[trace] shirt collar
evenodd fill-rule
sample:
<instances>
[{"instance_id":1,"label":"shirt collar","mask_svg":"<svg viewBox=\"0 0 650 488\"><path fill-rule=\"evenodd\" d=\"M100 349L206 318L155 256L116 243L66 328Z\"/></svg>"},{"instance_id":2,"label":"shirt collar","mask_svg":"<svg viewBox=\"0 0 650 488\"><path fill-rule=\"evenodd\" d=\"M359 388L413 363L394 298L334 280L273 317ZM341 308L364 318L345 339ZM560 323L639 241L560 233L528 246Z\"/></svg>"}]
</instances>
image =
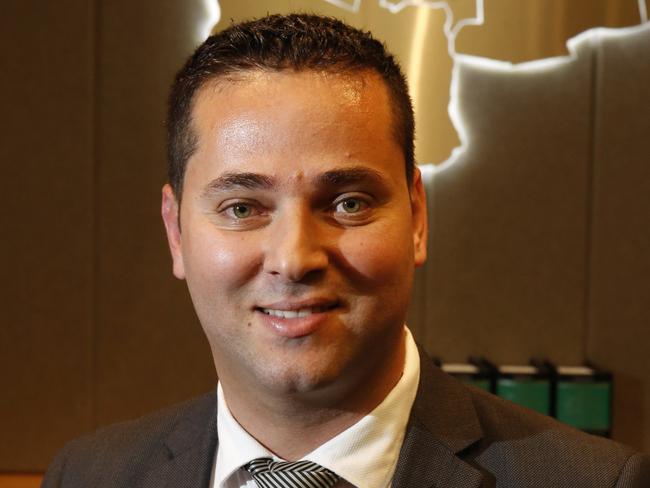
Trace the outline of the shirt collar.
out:
<instances>
[{"instance_id":1,"label":"shirt collar","mask_svg":"<svg viewBox=\"0 0 650 488\"><path fill-rule=\"evenodd\" d=\"M265 448L254 438L235 420L227 406L220 381L217 387L217 425L219 442L216 459L216 468L214 472L214 487L222 488L224 482L242 466L254 459L264 457L278 458Z\"/></svg>"},{"instance_id":2,"label":"shirt collar","mask_svg":"<svg viewBox=\"0 0 650 488\"><path fill-rule=\"evenodd\" d=\"M303 458L317 463L329 469L359 488L389 486L394 473L408 420L415 397L419 380L420 364L418 351L410 331L405 326L406 348L404 371L400 379L390 392L376 408L353 425L308 454ZM217 392L218 404L217 423L219 442L216 460L214 486L219 487L244 465L255 458L268 457L279 460L239 425L228 409L220 383Z\"/></svg>"}]
</instances>

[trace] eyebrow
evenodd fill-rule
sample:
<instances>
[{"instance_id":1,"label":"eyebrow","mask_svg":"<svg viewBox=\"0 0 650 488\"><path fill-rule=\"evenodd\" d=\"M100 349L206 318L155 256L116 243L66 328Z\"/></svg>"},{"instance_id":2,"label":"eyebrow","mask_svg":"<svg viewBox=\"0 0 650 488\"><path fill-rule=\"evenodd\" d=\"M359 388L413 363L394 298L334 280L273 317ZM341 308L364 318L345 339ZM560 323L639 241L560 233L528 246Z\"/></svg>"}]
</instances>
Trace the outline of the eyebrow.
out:
<instances>
[{"instance_id":1,"label":"eyebrow","mask_svg":"<svg viewBox=\"0 0 650 488\"><path fill-rule=\"evenodd\" d=\"M277 186L276 180L270 176L249 172L244 172L240 173L224 173L210 182L204 189L203 194L207 196L213 193L240 189L257 190L268 190ZM326 187L341 186L366 182L380 184L386 180L380 172L366 167L353 167L327 171L317 176L315 181L317 185Z\"/></svg>"},{"instance_id":2,"label":"eyebrow","mask_svg":"<svg viewBox=\"0 0 650 488\"><path fill-rule=\"evenodd\" d=\"M384 177L379 171L364 167L352 167L328 171L318 176L316 180L319 185L326 186L340 186L364 182L381 183L385 181Z\"/></svg>"},{"instance_id":3,"label":"eyebrow","mask_svg":"<svg viewBox=\"0 0 650 488\"><path fill-rule=\"evenodd\" d=\"M226 173L211 181L206 187L203 193L207 195L211 193L222 191L226 191L238 189L269 189L275 186L275 180L271 177L255 173L248 173Z\"/></svg>"}]
</instances>

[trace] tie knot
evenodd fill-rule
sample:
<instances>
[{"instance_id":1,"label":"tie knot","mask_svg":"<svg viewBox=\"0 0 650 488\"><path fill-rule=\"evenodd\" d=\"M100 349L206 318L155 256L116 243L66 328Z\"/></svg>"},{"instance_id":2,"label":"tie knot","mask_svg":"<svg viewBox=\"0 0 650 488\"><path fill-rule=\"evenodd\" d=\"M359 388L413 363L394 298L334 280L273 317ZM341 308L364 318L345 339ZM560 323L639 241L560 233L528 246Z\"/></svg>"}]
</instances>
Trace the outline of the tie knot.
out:
<instances>
[{"instance_id":1,"label":"tie knot","mask_svg":"<svg viewBox=\"0 0 650 488\"><path fill-rule=\"evenodd\" d=\"M257 484L261 488L332 488L340 478L331 471L311 461L298 461L292 462L274 461L270 458L257 458L243 467L250 473Z\"/></svg>"}]
</instances>

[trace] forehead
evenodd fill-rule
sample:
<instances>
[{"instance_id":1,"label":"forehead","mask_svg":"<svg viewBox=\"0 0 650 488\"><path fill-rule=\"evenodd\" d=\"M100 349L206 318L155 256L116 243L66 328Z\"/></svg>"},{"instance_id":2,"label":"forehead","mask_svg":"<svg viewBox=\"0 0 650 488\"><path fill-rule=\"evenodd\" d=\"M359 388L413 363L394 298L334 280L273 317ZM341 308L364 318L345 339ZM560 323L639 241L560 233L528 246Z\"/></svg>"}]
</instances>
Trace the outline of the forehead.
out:
<instances>
[{"instance_id":1,"label":"forehead","mask_svg":"<svg viewBox=\"0 0 650 488\"><path fill-rule=\"evenodd\" d=\"M241 74L234 78L208 83L197 92L193 106L192 127L198 142L196 152L189 161L188 171L192 170L193 160L227 171L239 170L243 166L255 165L257 170L268 173L294 167L298 168L319 161L324 165L334 163L385 162L404 172L402 152L394 137L392 115L388 90L384 81L375 73L334 74L310 71L297 72L291 71L274 72L254 71Z\"/></svg>"},{"instance_id":2,"label":"forehead","mask_svg":"<svg viewBox=\"0 0 650 488\"><path fill-rule=\"evenodd\" d=\"M302 95L315 95L322 97L330 93L335 93L341 105L358 105L381 93L386 97L384 101L388 101L388 91L385 83L379 75L371 70L332 72L311 70L307 69L298 71L289 69L280 71L264 70L260 69L237 72L207 81L197 91L194 110L209 98L222 94L230 98L241 94L247 97L256 93L264 93L264 95L274 95L269 100L298 97ZM239 99L237 105L242 105Z\"/></svg>"}]
</instances>

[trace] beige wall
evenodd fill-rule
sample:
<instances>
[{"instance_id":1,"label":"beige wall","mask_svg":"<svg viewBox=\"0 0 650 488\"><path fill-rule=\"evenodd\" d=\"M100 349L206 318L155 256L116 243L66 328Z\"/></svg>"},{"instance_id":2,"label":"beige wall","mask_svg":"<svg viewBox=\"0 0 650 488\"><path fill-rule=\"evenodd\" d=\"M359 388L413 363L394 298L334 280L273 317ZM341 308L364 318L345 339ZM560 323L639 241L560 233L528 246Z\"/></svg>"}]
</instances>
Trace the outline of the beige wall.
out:
<instances>
[{"instance_id":1,"label":"beige wall","mask_svg":"<svg viewBox=\"0 0 650 488\"><path fill-rule=\"evenodd\" d=\"M0 470L40 470L67 439L97 426L138 415L212 388L215 378L208 349L182 283L173 280L158 212L160 187L164 181L163 123L167 88L175 71L196 43L196 26L205 13L203 0L58 2L12 0L2 3L0 105L6 121L0 151L7 197L1 211L4 307L0 326ZM461 359L469 352L481 352L499 361L522 361L537 353L565 363L592 359L617 372L615 437L650 451L650 370L645 355L650 339L647 291L650 287L648 172L642 142L649 129L645 117L628 118L648 99L636 83L645 68L634 58L616 55L616 46L609 45L601 58L611 65L581 63L546 80L483 77L468 66L464 106L477 132L490 135L472 146L465 162L435 178L430 189L432 274L419 278L413 326L428 349L446 359ZM543 1L487 1L487 26L464 30L457 43L460 51L517 61L564 53L564 39L592 25L624 25L636 22L636 2ZM420 162L443 161L459 141L446 112L452 64L440 33L441 13L430 12L424 52L411 53L412 43L395 27L412 25L418 12L408 8L394 18L366 0L359 15L346 14L322 1L308 4L373 30L396 50L407 69L420 58L430 63L417 81ZM237 2L221 1L224 19L304 7L306 2ZM597 118L590 115L597 92L581 89L597 69L604 73L595 89L623 93L598 106ZM515 118L506 110L479 111L481 104L500 93L521 107ZM563 100L564 111L544 111L546 99ZM457 0L454 8L468 13L471 2ZM545 113L543 132L526 121L538 120ZM626 69L635 75L624 78L607 75ZM479 157L492 164L475 164Z\"/></svg>"}]
</instances>

